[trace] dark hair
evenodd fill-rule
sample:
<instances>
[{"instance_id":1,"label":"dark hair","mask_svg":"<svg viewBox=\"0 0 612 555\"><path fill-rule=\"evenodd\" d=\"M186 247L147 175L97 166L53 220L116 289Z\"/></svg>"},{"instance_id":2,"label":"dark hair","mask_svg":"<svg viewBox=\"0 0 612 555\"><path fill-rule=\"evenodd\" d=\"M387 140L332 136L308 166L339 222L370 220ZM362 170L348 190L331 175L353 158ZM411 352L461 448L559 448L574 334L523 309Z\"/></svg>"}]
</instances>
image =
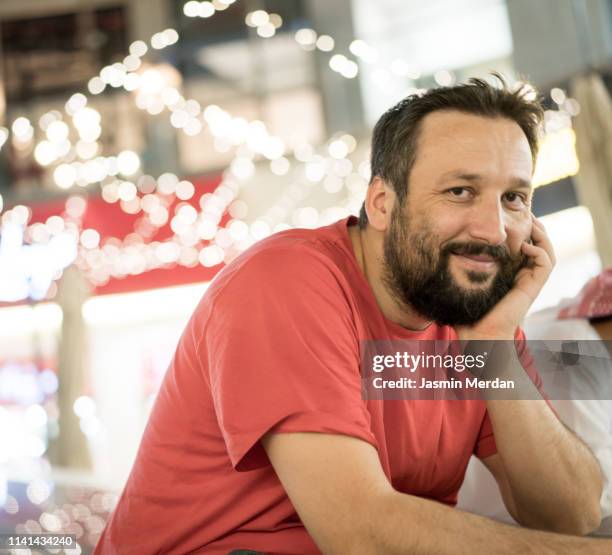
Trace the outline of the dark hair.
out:
<instances>
[{"instance_id":1,"label":"dark hair","mask_svg":"<svg viewBox=\"0 0 612 555\"><path fill-rule=\"evenodd\" d=\"M533 90L529 85L524 84L514 90L509 89L503 77L497 73L491 74L499 80L501 87L495 87L483 79L473 78L466 83L453 86L432 89L421 95L415 94L405 98L384 113L377 122L373 130L371 152L371 180L377 176L388 182L393 188L400 203L403 203L408 191L408 178L416 157L417 143L421 123L425 116L436 111L451 110L493 118L506 118L514 121L521 127L527 138L535 165L538 148L538 130L543 117L543 109L539 100L527 98ZM364 203L361 208L359 219L359 225L362 229L366 227L368 221Z\"/></svg>"}]
</instances>

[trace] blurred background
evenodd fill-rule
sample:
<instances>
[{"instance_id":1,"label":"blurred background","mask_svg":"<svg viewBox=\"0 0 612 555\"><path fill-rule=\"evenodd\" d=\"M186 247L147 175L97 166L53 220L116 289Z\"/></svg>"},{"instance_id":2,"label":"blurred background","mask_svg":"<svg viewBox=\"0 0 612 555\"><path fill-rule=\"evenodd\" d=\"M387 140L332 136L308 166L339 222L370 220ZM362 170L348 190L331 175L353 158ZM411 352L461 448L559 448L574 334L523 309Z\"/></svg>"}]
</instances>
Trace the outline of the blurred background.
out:
<instances>
[{"instance_id":1,"label":"blurred background","mask_svg":"<svg viewBox=\"0 0 612 555\"><path fill-rule=\"evenodd\" d=\"M609 93L612 82L612 0L377 0L1 0L0 11L0 532L68 532L78 535L80 546L71 553L90 553L127 478L153 398L185 324L211 279L228 261L257 240L289 227L318 227L359 211L369 178L369 132L384 109L409 94L498 70L513 84L527 79L545 99L546 119L535 177L535 212L545 223L557 250L558 264L533 310L557 304L612 261L612 112Z\"/></svg>"}]
</instances>

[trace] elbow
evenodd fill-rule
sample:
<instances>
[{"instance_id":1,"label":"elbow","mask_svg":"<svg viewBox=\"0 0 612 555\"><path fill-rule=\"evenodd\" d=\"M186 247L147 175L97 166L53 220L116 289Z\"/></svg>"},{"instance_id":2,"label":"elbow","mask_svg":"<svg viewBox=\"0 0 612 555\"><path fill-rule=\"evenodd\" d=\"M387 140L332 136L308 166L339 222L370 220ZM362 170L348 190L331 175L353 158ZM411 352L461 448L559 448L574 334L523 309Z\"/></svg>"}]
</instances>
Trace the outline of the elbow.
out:
<instances>
[{"instance_id":1,"label":"elbow","mask_svg":"<svg viewBox=\"0 0 612 555\"><path fill-rule=\"evenodd\" d=\"M517 520L521 525L529 528L569 535L580 536L584 536L590 534L599 528L601 524L601 512L599 503L597 499L597 502L572 503L562 511L556 511L552 513L548 511L519 513Z\"/></svg>"},{"instance_id":2,"label":"elbow","mask_svg":"<svg viewBox=\"0 0 612 555\"><path fill-rule=\"evenodd\" d=\"M589 495L585 495L581 503L580 502L573 504L574 509L573 514L573 519L574 531L569 533L576 535L582 536L590 534L597 530L601 526L602 516L600 503L600 499L602 491L601 485L597 488Z\"/></svg>"},{"instance_id":3,"label":"elbow","mask_svg":"<svg viewBox=\"0 0 612 555\"><path fill-rule=\"evenodd\" d=\"M596 531L601 526L602 516L598 499L597 502L592 504L592 506L589 511L585 511L578 520L575 534L581 536L590 534Z\"/></svg>"},{"instance_id":4,"label":"elbow","mask_svg":"<svg viewBox=\"0 0 612 555\"><path fill-rule=\"evenodd\" d=\"M553 524L546 527L549 531L570 535L585 536L594 532L600 527L602 518L599 502L588 505L582 505L574 511L568 511L563 518L557 519Z\"/></svg>"}]
</instances>

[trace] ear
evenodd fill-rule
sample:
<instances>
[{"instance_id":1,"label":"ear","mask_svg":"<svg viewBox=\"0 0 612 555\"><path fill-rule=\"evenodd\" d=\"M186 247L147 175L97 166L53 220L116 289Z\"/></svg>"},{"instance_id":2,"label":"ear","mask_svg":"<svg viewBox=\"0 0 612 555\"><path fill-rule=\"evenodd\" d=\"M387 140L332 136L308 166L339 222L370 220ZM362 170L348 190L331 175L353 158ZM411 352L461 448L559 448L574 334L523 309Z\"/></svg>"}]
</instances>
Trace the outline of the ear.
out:
<instances>
[{"instance_id":1,"label":"ear","mask_svg":"<svg viewBox=\"0 0 612 555\"><path fill-rule=\"evenodd\" d=\"M392 188L386 184L384 180L378 176L374 176L367 189L365 203L365 207L368 218L368 223L372 228L382 232L386 231L390 226L392 210L395 200L395 194Z\"/></svg>"}]
</instances>

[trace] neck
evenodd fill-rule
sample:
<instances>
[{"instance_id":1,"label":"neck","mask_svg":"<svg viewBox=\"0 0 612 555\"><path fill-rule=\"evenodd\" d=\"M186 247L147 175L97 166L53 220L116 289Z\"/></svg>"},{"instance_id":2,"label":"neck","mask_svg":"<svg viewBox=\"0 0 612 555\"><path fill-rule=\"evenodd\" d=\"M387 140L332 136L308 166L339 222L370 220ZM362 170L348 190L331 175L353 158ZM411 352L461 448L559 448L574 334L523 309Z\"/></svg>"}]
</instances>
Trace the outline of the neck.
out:
<instances>
[{"instance_id":1,"label":"neck","mask_svg":"<svg viewBox=\"0 0 612 555\"><path fill-rule=\"evenodd\" d=\"M419 314L409 305L397 298L387 286L383 278L384 268L384 234L368 226L363 230L355 225L348 228L355 256L359 266L369 284L380 309L387 319L409 330L420 331L426 328L431 322Z\"/></svg>"}]
</instances>

